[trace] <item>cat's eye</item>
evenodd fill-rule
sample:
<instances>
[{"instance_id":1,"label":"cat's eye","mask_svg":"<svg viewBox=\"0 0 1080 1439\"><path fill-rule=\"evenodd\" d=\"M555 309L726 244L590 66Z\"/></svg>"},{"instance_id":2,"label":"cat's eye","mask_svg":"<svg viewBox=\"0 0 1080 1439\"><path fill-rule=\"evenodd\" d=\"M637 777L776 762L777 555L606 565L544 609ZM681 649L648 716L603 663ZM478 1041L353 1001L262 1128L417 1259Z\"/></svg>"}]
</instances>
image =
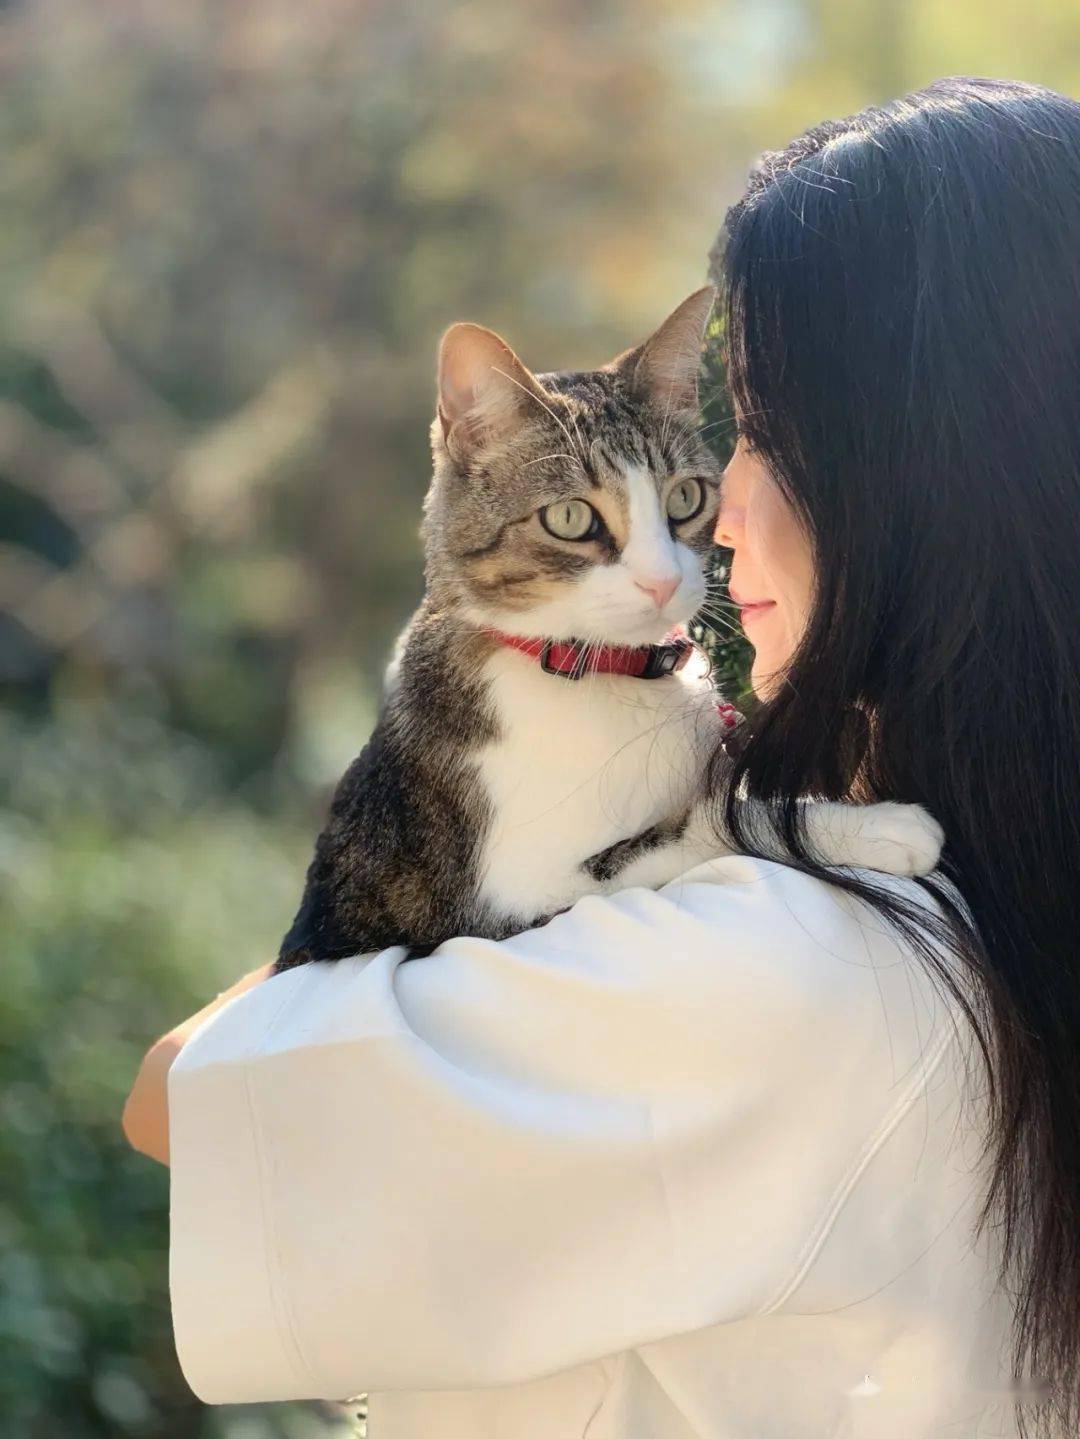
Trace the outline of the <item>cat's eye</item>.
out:
<instances>
[{"instance_id":1,"label":"cat's eye","mask_svg":"<svg viewBox=\"0 0 1080 1439\"><path fill-rule=\"evenodd\" d=\"M705 488L701 481L693 478L685 478L677 483L669 493L667 500L667 512L670 519L677 523L682 523L695 517L702 509L705 498Z\"/></svg>"},{"instance_id":2,"label":"cat's eye","mask_svg":"<svg viewBox=\"0 0 1080 1439\"><path fill-rule=\"evenodd\" d=\"M560 500L544 507L538 511L541 523L548 532L559 539L570 541L581 541L595 538L601 533L602 523L596 510L585 501L578 499Z\"/></svg>"}]
</instances>

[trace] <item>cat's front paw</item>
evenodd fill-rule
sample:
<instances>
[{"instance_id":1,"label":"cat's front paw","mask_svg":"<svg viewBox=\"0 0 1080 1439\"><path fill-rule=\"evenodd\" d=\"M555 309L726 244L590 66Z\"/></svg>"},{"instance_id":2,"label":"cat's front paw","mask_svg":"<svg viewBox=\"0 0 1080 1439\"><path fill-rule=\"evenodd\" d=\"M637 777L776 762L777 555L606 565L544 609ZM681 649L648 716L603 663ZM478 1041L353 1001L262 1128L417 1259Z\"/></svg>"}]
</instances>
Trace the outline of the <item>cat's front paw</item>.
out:
<instances>
[{"instance_id":1,"label":"cat's front paw","mask_svg":"<svg viewBox=\"0 0 1080 1439\"><path fill-rule=\"evenodd\" d=\"M857 830L849 839L848 858L842 862L907 876L928 874L937 865L944 839L942 827L922 806L886 802L858 808L859 822Z\"/></svg>"}]
</instances>

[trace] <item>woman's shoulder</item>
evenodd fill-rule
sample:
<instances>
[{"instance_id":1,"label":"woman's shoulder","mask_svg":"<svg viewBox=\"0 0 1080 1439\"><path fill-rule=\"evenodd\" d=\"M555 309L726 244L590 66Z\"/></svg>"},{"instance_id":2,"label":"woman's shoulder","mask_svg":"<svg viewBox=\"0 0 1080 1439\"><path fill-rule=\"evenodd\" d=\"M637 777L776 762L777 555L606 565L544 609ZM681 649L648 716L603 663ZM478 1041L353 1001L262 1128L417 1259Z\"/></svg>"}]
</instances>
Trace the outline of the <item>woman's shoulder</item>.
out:
<instances>
[{"instance_id":1,"label":"woman's shoulder","mask_svg":"<svg viewBox=\"0 0 1080 1439\"><path fill-rule=\"evenodd\" d=\"M857 1029L871 1048L883 1039L895 1055L904 1050L912 1061L929 1038L952 1026L956 1004L927 955L869 902L830 881L778 861L734 854L698 865L643 902L649 925L685 943L685 959L711 974L719 964L718 986L730 996L733 986L748 999L748 1012L758 1012L771 994L790 1012L815 1026L805 1039L822 1043L842 1032L851 1037ZM928 887L914 877L853 866L847 872L896 903L913 919L925 946L946 966L950 959L939 938L943 911L934 888L951 889L938 873Z\"/></svg>"},{"instance_id":2,"label":"woman's shoulder","mask_svg":"<svg viewBox=\"0 0 1080 1439\"><path fill-rule=\"evenodd\" d=\"M769 1081L782 1090L827 1066L832 1093L845 1074L873 1108L899 1073L918 1066L951 1024L951 1009L920 956L871 907L823 880L773 861L730 855L698 866L659 889L635 888L584 898L545 924L499 942L459 936L425 959L402 965L386 953L373 962L392 969L395 1009L444 1054L474 1066L480 1057L519 1067L524 1055L576 1052L584 1066L638 1088L715 1084L769 1066ZM923 903L932 904L913 880L862 870L860 874Z\"/></svg>"},{"instance_id":3,"label":"woman's shoulder","mask_svg":"<svg viewBox=\"0 0 1080 1439\"><path fill-rule=\"evenodd\" d=\"M551 965L588 965L600 979L608 967L616 975L636 967L668 986L697 976L701 984L729 995L735 982L765 993L774 987L803 994L807 1002L835 1003L850 995L880 992L878 980L884 969L910 976L926 966L909 942L869 902L826 880L778 861L731 854L698 865L657 889L634 887L603 896L587 896L545 924L501 943L499 949L517 959ZM943 914L935 893L910 876L854 867L847 871L934 926ZM445 954L468 949L478 942L462 938L442 947Z\"/></svg>"}]
</instances>

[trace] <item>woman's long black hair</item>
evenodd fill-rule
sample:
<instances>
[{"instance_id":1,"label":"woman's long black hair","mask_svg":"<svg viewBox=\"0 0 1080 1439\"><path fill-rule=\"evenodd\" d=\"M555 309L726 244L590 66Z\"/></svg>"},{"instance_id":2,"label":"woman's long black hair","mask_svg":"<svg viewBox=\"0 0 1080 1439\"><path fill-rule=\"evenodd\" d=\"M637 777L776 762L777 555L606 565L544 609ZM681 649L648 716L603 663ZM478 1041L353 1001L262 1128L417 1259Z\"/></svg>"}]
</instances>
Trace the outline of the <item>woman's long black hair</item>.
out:
<instances>
[{"instance_id":1,"label":"woman's long black hair","mask_svg":"<svg viewBox=\"0 0 1080 1439\"><path fill-rule=\"evenodd\" d=\"M985 1067L991 1118L989 1183L978 1229L992 1219L1004 1248L1001 1278L1016 1302L1015 1378L1051 1384L1051 1397L1019 1416L1023 1432L1080 1434L1080 103L1041 86L958 76L804 133L785 149L759 157L744 196L729 211L712 257L721 303L724 360L744 431L805 523L815 552L816 594L811 618L782 690L750 716L733 770L715 765L716 793L745 850L761 854L741 828L737 793L764 799L795 865L863 897L907 936L968 1013ZM797 799L804 795L918 802L940 821L947 836L939 872L961 892L975 926L934 876L921 881L941 902L943 926L849 873L818 869L800 837Z\"/></svg>"}]
</instances>

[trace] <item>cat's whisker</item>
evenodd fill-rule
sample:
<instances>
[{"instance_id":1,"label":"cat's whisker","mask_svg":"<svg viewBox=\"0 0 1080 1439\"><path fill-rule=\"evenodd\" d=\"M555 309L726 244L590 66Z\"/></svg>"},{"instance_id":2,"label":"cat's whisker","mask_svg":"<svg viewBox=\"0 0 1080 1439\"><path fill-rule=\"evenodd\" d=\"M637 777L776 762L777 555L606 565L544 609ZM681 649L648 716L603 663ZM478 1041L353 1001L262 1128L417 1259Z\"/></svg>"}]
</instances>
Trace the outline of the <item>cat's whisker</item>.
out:
<instances>
[{"instance_id":1,"label":"cat's whisker","mask_svg":"<svg viewBox=\"0 0 1080 1439\"><path fill-rule=\"evenodd\" d=\"M709 403L716 395L729 388L725 382L722 381L710 388L702 398L702 402L703 406ZM747 418L762 415L767 412L765 407L758 407L760 408L743 411Z\"/></svg>"},{"instance_id":2,"label":"cat's whisker","mask_svg":"<svg viewBox=\"0 0 1080 1439\"><path fill-rule=\"evenodd\" d=\"M727 577L722 578L718 576L707 581L706 590L706 599L711 602L731 605L731 608L735 607L730 598Z\"/></svg>"},{"instance_id":3,"label":"cat's whisker","mask_svg":"<svg viewBox=\"0 0 1080 1439\"><path fill-rule=\"evenodd\" d=\"M722 643L727 643L735 640L740 637L737 631L730 631L723 628L719 627L711 621L703 618L700 622L703 629L713 635Z\"/></svg>"},{"instance_id":4,"label":"cat's whisker","mask_svg":"<svg viewBox=\"0 0 1080 1439\"><path fill-rule=\"evenodd\" d=\"M601 703L601 697L599 683L599 672L595 663L595 656L603 644L603 638L596 634L590 633L587 639L587 652L594 660L593 666L586 668L586 676L590 682L585 693L585 703L594 711Z\"/></svg>"},{"instance_id":5,"label":"cat's whisker","mask_svg":"<svg viewBox=\"0 0 1080 1439\"><path fill-rule=\"evenodd\" d=\"M728 620L734 622L736 610L734 606L716 596L707 596L705 601L702 605L700 612L707 612Z\"/></svg>"},{"instance_id":6,"label":"cat's whisker","mask_svg":"<svg viewBox=\"0 0 1080 1439\"><path fill-rule=\"evenodd\" d=\"M578 424L577 417L572 406L571 402L567 401L567 414L574 429L575 435L582 458L583 467L587 469L587 449L582 438Z\"/></svg>"},{"instance_id":7,"label":"cat's whisker","mask_svg":"<svg viewBox=\"0 0 1080 1439\"><path fill-rule=\"evenodd\" d=\"M722 644L734 641L740 637L737 632L730 632L722 629L718 629L711 621L703 620L701 622L703 629L713 635Z\"/></svg>"},{"instance_id":8,"label":"cat's whisker","mask_svg":"<svg viewBox=\"0 0 1080 1439\"><path fill-rule=\"evenodd\" d=\"M731 637L736 637L742 634L742 629L727 617L703 607L698 613L698 620L716 634L726 634Z\"/></svg>"},{"instance_id":9,"label":"cat's whisker","mask_svg":"<svg viewBox=\"0 0 1080 1439\"><path fill-rule=\"evenodd\" d=\"M717 636L723 644L741 637L741 633L736 630L729 630L720 628L710 620L702 619L700 622L704 629Z\"/></svg>"},{"instance_id":10,"label":"cat's whisker","mask_svg":"<svg viewBox=\"0 0 1080 1439\"><path fill-rule=\"evenodd\" d=\"M701 608L708 608L720 614L727 612L729 618L733 618L738 607L734 605L724 592L707 592Z\"/></svg>"},{"instance_id":11,"label":"cat's whisker","mask_svg":"<svg viewBox=\"0 0 1080 1439\"><path fill-rule=\"evenodd\" d=\"M494 371L510 381L549 414L565 435L572 452L575 444L574 438L567 427L552 408L542 400L531 390L512 375L500 369L496 366L491 366ZM576 460L585 468L583 456L575 455ZM577 438L580 445L581 438L579 433Z\"/></svg>"},{"instance_id":12,"label":"cat's whisker","mask_svg":"<svg viewBox=\"0 0 1080 1439\"><path fill-rule=\"evenodd\" d=\"M564 452L554 452L550 454L541 456L525 462L520 466L520 470L524 470L534 465L547 461L555 459L563 459L574 463L578 462L578 457L572 454L568 454Z\"/></svg>"},{"instance_id":13,"label":"cat's whisker","mask_svg":"<svg viewBox=\"0 0 1080 1439\"><path fill-rule=\"evenodd\" d=\"M697 427L697 434L704 439L710 431L723 429L725 435L732 430L738 430L739 421L733 416L725 416ZM761 415L767 412L763 409L744 412L744 418L752 418L757 415Z\"/></svg>"},{"instance_id":14,"label":"cat's whisker","mask_svg":"<svg viewBox=\"0 0 1080 1439\"><path fill-rule=\"evenodd\" d=\"M710 430L718 429L722 426L726 426L730 429L736 427L736 422L733 417L726 417L702 425L697 428L697 434L701 437L705 437Z\"/></svg>"},{"instance_id":15,"label":"cat's whisker","mask_svg":"<svg viewBox=\"0 0 1080 1439\"><path fill-rule=\"evenodd\" d=\"M706 577L706 592L707 598L714 599L726 597L728 578L726 574L722 576L714 574Z\"/></svg>"},{"instance_id":16,"label":"cat's whisker","mask_svg":"<svg viewBox=\"0 0 1080 1439\"><path fill-rule=\"evenodd\" d=\"M705 616L721 625L729 626L733 633L738 633L738 624L731 614L726 614L721 610L715 609L709 604L703 604L699 611L700 616Z\"/></svg>"},{"instance_id":17,"label":"cat's whisker","mask_svg":"<svg viewBox=\"0 0 1080 1439\"><path fill-rule=\"evenodd\" d=\"M728 382L725 376L716 381L706 392L704 397L706 400L710 399L718 393L728 388Z\"/></svg>"}]
</instances>

